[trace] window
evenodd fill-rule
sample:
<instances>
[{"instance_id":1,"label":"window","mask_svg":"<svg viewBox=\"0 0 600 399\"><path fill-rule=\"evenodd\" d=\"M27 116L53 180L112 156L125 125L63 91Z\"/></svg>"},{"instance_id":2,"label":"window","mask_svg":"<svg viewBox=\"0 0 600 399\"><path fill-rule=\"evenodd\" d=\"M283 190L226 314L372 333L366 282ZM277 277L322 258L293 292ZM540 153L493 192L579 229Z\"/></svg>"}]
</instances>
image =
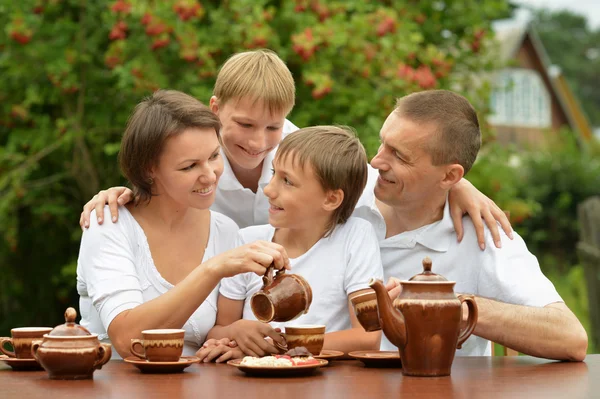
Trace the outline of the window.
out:
<instances>
[{"instance_id":1,"label":"window","mask_svg":"<svg viewBox=\"0 0 600 399\"><path fill-rule=\"evenodd\" d=\"M550 96L539 74L532 69L506 69L500 72L495 83L496 87L492 93L491 100L491 108L492 112L488 121L493 125L518 126L526 127L545 128L551 127L551 109Z\"/></svg>"}]
</instances>

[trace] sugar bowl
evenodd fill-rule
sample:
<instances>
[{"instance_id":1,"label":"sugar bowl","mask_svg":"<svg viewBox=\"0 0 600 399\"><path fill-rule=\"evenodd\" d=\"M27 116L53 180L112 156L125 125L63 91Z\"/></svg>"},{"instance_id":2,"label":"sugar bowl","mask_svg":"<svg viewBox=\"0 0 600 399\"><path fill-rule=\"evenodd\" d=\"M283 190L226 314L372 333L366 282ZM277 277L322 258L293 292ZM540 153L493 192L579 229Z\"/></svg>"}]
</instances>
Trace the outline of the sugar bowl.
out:
<instances>
[{"instance_id":1,"label":"sugar bowl","mask_svg":"<svg viewBox=\"0 0 600 399\"><path fill-rule=\"evenodd\" d=\"M92 334L85 328L75 323L77 312L72 308L68 308L65 313L65 324L57 326L49 333L44 335L43 340L34 341L32 345L32 353L35 358L48 373L50 379L70 380L77 379L93 379L93 371L100 368L110 360L112 354L111 345L99 342L97 334Z\"/></svg>"}]
</instances>

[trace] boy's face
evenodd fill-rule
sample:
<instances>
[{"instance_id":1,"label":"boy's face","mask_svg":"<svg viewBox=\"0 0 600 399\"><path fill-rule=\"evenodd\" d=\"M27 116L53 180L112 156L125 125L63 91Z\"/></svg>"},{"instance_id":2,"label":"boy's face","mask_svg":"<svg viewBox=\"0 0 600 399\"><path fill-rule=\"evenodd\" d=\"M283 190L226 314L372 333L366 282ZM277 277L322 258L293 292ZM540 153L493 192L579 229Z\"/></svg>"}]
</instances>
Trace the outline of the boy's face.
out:
<instances>
[{"instance_id":1,"label":"boy's face","mask_svg":"<svg viewBox=\"0 0 600 399\"><path fill-rule=\"evenodd\" d=\"M151 176L155 182L156 192L163 198L172 202L178 206L200 209L207 209L213 204L218 181L223 171L223 162L220 152L220 145L215 129L205 129L191 128L167 139L159 158L158 165L152 169Z\"/></svg>"},{"instance_id":2,"label":"boy's face","mask_svg":"<svg viewBox=\"0 0 600 399\"><path fill-rule=\"evenodd\" d=\"M282 132L286 114L283 112L273 115L261 101L253 102L246 98L237 100L233 99L224 104L220 104L217 98L213 96L210 101L211 108L219 117L222 124L221 134L225 152L229 161L234 169L253 170L261 166L266 155L278 145L282 137Z\"/></svg>"},{"instance_id":3,"label":"boy's face","mask_svg":"<svg viewBox=\"0 0 600 399\"><path fill-rule=\"evenodd\" d=\"M306 163L303 168L293 161L293 154L289 154L283 159L276 157L273 163L274 173L272 179L264 189L264 193L268 197L270 205L269 212L269 223L275 228L305 229L322 223L326 224L331 216L332 210L327 206L328 193L321 185L312 165Z\"/></svg>"}]
</instances>

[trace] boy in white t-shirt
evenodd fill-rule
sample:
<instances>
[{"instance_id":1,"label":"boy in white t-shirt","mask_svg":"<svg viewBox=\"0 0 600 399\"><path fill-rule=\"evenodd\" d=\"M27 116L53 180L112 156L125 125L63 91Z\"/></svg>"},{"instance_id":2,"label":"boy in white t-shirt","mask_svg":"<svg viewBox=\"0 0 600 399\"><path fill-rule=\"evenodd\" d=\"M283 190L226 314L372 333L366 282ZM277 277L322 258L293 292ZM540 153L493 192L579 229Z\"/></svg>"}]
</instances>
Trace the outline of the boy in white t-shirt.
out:
<instances>
[{"instance_id":1,"label":"boy in white t-shirt","mask_svg":"<svg viewBox=\"0 0 600 399\"><path fill-rule=\"evenodd\" d=\"M219 356L218 362L245 355L261 356L278 350L264 338L269 337L281 343L281 338L273 328L287 325L320 324L326 326L324 349L339 350L346 353L353 350L378 350L381 337L380 332L366 333L358 322L349 304L349 298L367 289L370 277L381 279L383 275L377 239L371 224L362 219L350 217L367 181L367 160L365 150L354 134L342 128L331 126L318 126L299 130L283 140L273 161L273 177L263 191L269 199L269 225L249 227L240 231L238 245L258 240L272 241L283 246L288 254L293 273L303 276L311 286L313 295L312 303L307 313L290 322L266 324L256 321L249 304L250 297L263 286L260 276L244 274L236 278L224 279L221 284L216 324L207 337L218 339L226 338L235 341L239 347L231 348L226 345L209 347L198 354L207 361Z\"/></svg>"}]
</instances>

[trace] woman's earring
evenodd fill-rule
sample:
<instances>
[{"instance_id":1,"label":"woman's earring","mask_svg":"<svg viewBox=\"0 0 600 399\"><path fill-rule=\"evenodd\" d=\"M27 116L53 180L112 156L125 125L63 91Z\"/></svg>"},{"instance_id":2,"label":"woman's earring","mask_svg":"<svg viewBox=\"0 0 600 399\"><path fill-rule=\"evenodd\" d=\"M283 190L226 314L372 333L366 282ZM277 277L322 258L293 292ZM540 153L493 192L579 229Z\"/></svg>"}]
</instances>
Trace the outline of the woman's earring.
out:
<instances>
[{"instance_id":1,"label":"woman's earring","mask_svg":"<svg viewBox=\"0 0 600 399\"><path fill-rule=\"evenodd\" d=\"M149 177L147 180L148 184L153 185L154 181L152 177Z\"/></svg>"}]
</instances>

